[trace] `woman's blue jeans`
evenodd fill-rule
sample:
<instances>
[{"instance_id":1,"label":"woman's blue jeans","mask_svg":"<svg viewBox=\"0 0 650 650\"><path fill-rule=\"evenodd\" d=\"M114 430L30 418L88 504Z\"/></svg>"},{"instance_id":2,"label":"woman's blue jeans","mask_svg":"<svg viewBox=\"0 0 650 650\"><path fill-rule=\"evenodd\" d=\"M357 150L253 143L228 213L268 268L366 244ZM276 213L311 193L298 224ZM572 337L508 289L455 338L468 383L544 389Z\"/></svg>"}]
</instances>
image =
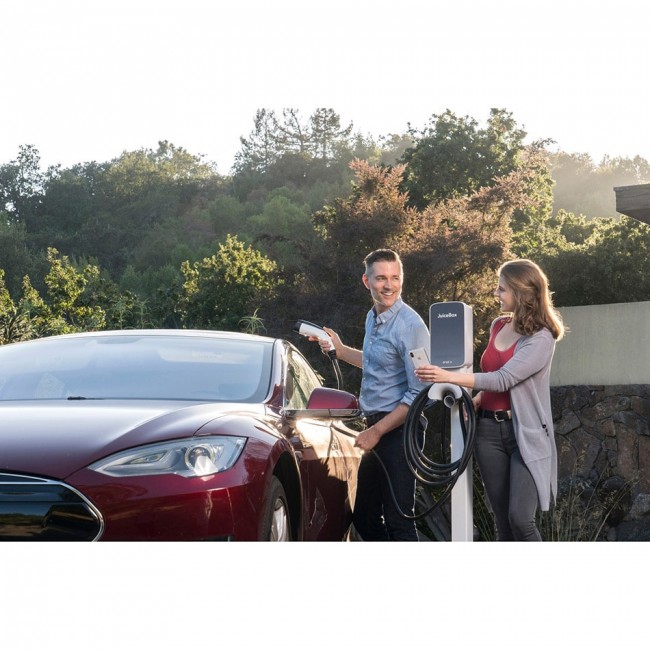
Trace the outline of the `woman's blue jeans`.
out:
<instances>
[{"instance_id":1,"label":"woman's blue jeans","mask_svg":"<svg viewBox=\"0 0 650 650\"><path fill-rule=\"evenodd\" d=\"M491 418L478 418L477 423L477 430L474 453L478 465L488 501L496 522L497 541L541 541L541 536L536 526L535 518L538 505L537 490L533 479L522 458L516 442L512 421L499 422Z\"/></svg>"}]
</instances>

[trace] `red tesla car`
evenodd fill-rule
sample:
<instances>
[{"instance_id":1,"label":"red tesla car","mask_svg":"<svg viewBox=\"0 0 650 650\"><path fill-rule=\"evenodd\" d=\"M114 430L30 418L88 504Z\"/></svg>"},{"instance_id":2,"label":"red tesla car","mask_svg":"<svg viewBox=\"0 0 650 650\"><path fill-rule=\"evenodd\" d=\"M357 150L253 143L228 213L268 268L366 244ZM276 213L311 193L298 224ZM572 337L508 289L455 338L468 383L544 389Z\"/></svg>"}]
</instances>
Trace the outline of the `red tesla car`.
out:
<instances>
[{"instance_id":1,"label":"red tesla car","mask_svg":"<svg viewBox=\"0 0 650 650\"><path fill-rule=\"evenodd\" d=\"M135 330L65 335L0 346L0 540L343 540L350 526L360 452L353 445L362 423L356 398L351 393L323 387L316 373L295 347L285 340L226 332L179 330Z\"/></svg>"}]
</instances>

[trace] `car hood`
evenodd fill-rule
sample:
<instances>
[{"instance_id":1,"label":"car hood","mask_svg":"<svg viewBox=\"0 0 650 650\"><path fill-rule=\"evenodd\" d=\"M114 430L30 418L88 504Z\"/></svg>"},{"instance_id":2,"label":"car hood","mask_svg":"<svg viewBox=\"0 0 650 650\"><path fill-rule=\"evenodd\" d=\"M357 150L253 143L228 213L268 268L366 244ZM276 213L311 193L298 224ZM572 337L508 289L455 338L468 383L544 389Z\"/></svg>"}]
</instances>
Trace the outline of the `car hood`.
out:
<instances>
[{"instance_id":1,"label":"car hood","mask_svg":"<svg viewBox=\"0 0 650 650\"><path fill-rule=\"evenodd\" d=\"M3 403L0 407L0 471L21 474L34 474L61 479L101 458L126 448L172 439L192 436L208 423L225 415L241 411L243 406L234 404L198 404L183 402L108 400L104 401L55 402L25 402ZM264 407L256 405L246 405L246 411L262 415Z\"/></svg>"}]
</instances>

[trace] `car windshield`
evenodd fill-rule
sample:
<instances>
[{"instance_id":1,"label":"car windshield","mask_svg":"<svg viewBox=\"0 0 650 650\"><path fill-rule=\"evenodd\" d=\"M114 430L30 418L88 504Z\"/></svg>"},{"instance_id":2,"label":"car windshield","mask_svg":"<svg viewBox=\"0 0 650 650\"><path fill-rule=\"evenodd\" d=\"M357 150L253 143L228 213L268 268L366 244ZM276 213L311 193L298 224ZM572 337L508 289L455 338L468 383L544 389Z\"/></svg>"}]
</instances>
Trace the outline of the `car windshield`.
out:
<instances>
[{"instance_id":1,"label":"car windshield","mask_svg":"<svg viewBox=\"0 0 650 650\"><path fill-rule=\"evenodd\" d=\"M100 336L44 339L0 347L0 401L25 400L144 399L260 402L268 392L271 374L272 340L169 335L104 335Z\"/></svg>"}]
</instances>

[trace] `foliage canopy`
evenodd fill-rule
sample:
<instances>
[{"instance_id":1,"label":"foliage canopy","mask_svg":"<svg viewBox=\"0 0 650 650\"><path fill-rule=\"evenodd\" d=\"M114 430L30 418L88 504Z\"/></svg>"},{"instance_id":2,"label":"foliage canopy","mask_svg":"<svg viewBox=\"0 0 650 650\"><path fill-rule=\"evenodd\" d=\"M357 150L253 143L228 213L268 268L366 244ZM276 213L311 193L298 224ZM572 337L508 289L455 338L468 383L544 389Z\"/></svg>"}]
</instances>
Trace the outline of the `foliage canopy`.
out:
<instances>
[{"instance_id":1,"label":"foliage canopy","mask_svg":"<svg viewBox=\"0 0 650 650\"><path fill-rule=\"evenodd\" d=\"M40 170L40 154L31 144L21 147L15 160L0 165L0 330L1 343L54 333L111 327L195 327L262 330L272 335L288 337L294 319L305 318L335 327L351 344L360 344L368 297L360 280L363 258L372 249L391 246L401 253L405 266L404 297L425 317L430 303L446 299L465 300L474 306L477 338L481 338L496 309L491 297L495 269L509 257L531 257L545 268L558 306L650 299L649 227L613 213L613 186L650 181L650 164L642 159L605 159L597 166L585 155L549 151L549 140L525 145L526 134L506 109L492 109L485 124L449 111L431 117L424 127L376 138L356 132L331 108L322 108L305 117L296 109L257 110L250 135L243 138L231 175L221 176L212 164L164 140L156 148L126 152L113 160Z\"/></svg>"}]
</instances>

